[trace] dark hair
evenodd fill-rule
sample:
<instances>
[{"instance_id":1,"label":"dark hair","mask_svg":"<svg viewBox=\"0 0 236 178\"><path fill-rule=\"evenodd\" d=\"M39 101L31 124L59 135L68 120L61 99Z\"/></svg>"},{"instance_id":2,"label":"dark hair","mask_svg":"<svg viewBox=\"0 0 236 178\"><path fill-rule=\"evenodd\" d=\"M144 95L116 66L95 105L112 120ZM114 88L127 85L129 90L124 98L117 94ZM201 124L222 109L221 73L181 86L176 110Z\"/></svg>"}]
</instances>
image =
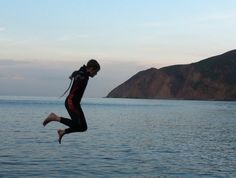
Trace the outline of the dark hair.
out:
<instances>
[{"instance_id":1,"label":"dark hair","mask_svg":"<svg viewBox=\"0 0 236 178\"><path fill-rule=\"evenodd\" d=\"M91 68L95 69L100 70L100 66L98 62L94 59L92 59L88 61L87 64L87 68Z\"/></svg>"}]
</instances>

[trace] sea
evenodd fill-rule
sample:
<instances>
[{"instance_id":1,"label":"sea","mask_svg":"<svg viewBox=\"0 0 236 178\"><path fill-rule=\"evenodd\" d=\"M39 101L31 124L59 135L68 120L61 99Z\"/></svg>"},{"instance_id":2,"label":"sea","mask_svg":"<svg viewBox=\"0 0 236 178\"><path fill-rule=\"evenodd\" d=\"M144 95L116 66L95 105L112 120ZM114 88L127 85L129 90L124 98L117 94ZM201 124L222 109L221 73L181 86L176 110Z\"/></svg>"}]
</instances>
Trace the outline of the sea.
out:
<instances>
[{"instance_id":1,"label":"sea","mask_svg":"<svg viewBox=\"0 0 236 178\"><path fill-rule=\"evenodd\" d=\"M72 133L63 137L62 144L58 143L57 129L67 127L57 122L50 123L44 128L42 123L49 113L53 112L64 117L69 117L64 105L64 98L60 99L52 97L34 97L0 96L0 178L7 178L77 178L83 177L100 178L139 178L144 177L149 178L174 178L203 177L209 178L213 177L220 178L236 177L236 102L214 101L167 100L123 99L93 98L84 98L81 103L88 125L88 131L81 133Z\"/></svg>"}]
</instances>

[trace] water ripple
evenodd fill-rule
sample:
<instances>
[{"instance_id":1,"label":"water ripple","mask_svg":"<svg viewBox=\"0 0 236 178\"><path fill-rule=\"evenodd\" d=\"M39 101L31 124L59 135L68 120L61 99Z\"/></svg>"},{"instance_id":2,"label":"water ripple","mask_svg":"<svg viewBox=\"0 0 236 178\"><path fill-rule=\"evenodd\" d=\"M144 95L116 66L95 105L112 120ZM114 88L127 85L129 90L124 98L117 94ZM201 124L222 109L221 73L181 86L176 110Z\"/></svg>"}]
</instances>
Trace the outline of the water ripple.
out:
<instances>
[{"instance_id":1,"label":"water ripple","mask_svg":"<svg viewBox=\"0 0 236 178\"><path fill-rule=\"evenodd\" d=\"M90 99L84 102L83 108L88 122L89 130L85 133L77 133L64 136L62 145L58 145L56 129L65 127L57 123L52 123L45 128L41 125L43 119L51 111L68 117L62 102L54 99L27 98L19 99L0 98L0 116L2 123L0 127L1 132L0 137L0 177L23 177L50 177L54 178L67 177L179 177L236 177L236 111L234 102L214 102L147 100L128 100Z\"/></svg>"}]
</instances>

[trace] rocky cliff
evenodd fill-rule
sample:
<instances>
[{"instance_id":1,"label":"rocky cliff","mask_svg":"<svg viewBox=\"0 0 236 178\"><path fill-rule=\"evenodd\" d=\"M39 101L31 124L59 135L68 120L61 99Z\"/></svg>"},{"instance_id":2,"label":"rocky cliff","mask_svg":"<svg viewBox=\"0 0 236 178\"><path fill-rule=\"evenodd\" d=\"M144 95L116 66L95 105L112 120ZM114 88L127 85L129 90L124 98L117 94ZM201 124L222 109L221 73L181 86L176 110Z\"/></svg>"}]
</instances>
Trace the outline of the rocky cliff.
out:
<instances>
[{"instance_id":1,"label":"rocky cliff","mask_svg":"<svg viewBox=\"0 0 236 178\"><path fill-rule=\"evenodd\" d=\"M152 68L139 72L135 75L122 84L111 91L106 97L119 98L139 98L158 99L162 98L169 99L183 99L206 100L232 100L236 101L236 50L232 50L221 55L216 56L205 59L195 63L183 65L177 65L161 68L160 69Z\"/></svg>"}]
</instances>

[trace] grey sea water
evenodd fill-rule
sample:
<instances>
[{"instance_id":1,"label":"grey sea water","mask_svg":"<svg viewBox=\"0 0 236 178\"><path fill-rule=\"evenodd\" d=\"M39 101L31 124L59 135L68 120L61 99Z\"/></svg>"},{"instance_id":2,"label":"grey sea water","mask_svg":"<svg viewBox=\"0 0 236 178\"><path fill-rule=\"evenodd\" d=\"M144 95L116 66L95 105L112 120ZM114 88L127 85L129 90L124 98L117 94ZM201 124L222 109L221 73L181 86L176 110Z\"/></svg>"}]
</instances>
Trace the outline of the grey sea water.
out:
<instances>
[{"instance_id":1,"label":"grey sea water","mask_svg":"<svg viewBox=\"0 0 236 178\"><path fill-rule=\"evenodd\" d=\"M83 99L82 106L88 123L88 131L84 133L73 133L64 137L60 146L57 141L57 128L67 128L59 123L51 123L44 128L41 121L51 112L68 117L63 101L55 98L23 97L0 97L0 177L25 177L64 177L169 177L236 177L236 102L200 101L149 100L131 99Z\"/></svg>"}]
</instances>

